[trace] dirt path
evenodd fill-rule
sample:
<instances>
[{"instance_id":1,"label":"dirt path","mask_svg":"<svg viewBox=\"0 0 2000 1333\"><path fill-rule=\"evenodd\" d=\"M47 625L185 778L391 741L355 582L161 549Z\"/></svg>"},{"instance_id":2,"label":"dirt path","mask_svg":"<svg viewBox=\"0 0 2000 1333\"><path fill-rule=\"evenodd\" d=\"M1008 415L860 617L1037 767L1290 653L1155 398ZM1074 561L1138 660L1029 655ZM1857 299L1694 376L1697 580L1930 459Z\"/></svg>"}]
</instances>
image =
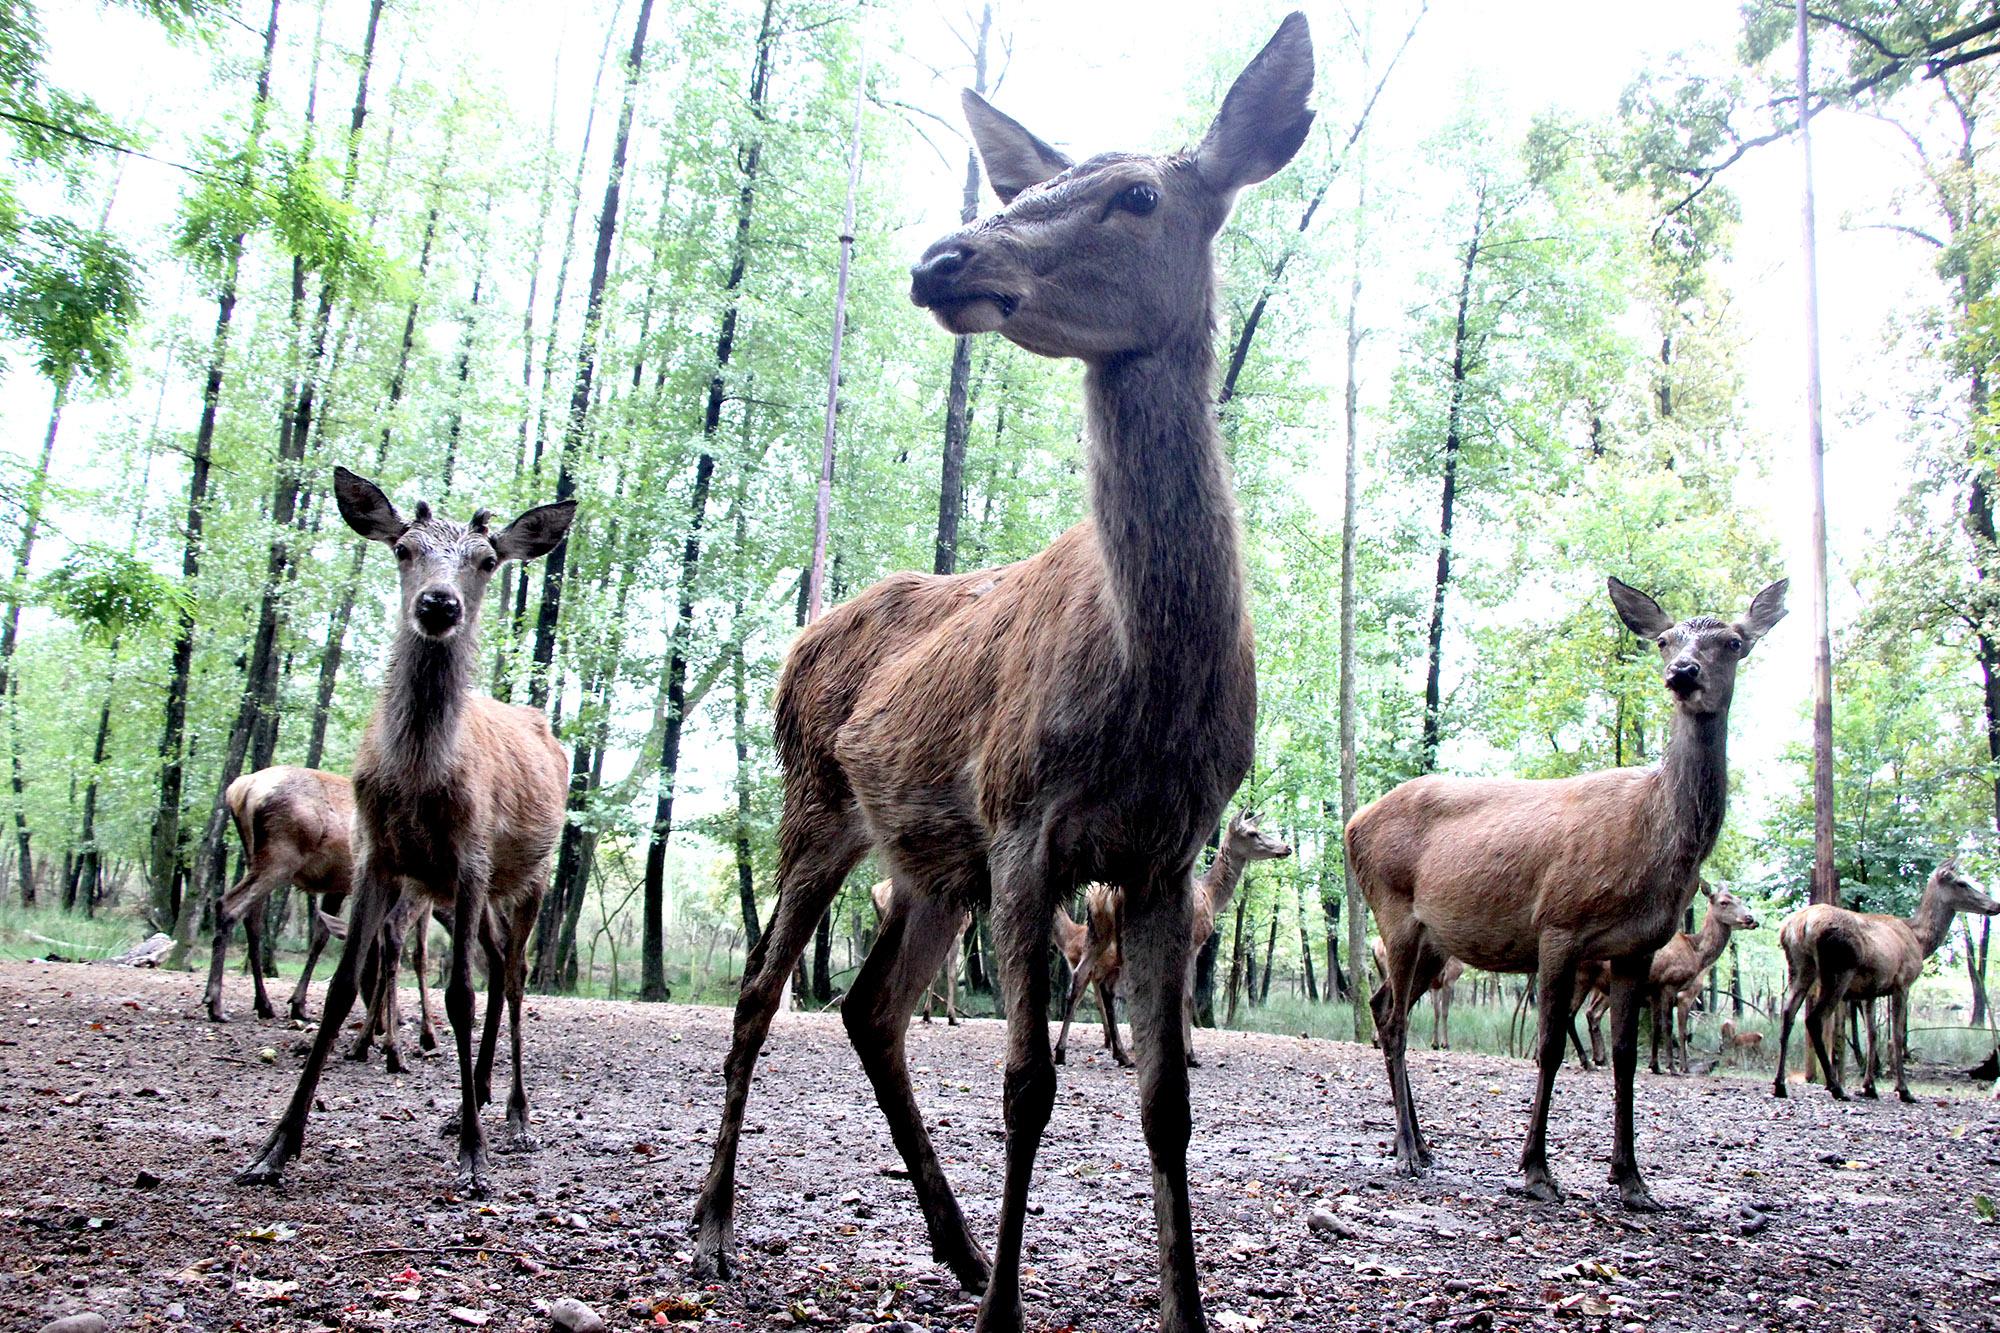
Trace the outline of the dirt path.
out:
<instances>
[{"instance_id":1,"label":"dirt path","mask_svg":"<svg viewBox=\"0 0 2000 1333\"><path fill-rule=\"evenodd\" d=\"M915 1202L836 1017L781 1016L752 1097L739 1212L740 1282L703 1290L688 1281L686 1228L716 1111L729 1016L715 1009L536 999L529 1004L530 1088L541 1152L495 1159L496 1199L479 1206L450 1197L451 1152L435 1131L456 1090L449 1062L424 1060L405 1078L335 1060L302 1157L279 1192L235 1189L229 1177L250 1159L294 1082L303 1035L280 1022L198 1020L199 978L83 965L0 966L0 1327L29 1329L70 1310L98 1310L117 1328L546 1329L545 1302L577 1295L623 1329L697 1318L718 1329L869 1325L899 1319L932 1329L969 1328L973 1305L930 1260ZM1508 1195L1531 1088L1525 1064L1477 1056L1413 1054L1413 1079L1440 1167L1422 1182L1397 1177L1386 1154L1391 1117L1377 1054L1348 1044L1199 1032L1193 1184L1207 1305L1219 1328L1926 1329L2000 1328L2000 1227L1979 1224L1973 1194L2000 1194L2000 1103L1973 1101L1832 1104L1815 1087L1781 1103L1753 1084L1640 1076L1640 1153L1665 1217L1627 1218L1603 1181L1610 1117L1608 1077L1567 1071L1558 1088L1551 1149L1570 1201L1545 1208ZM1154 1281L1149 1177L1130 1076L1098 1055L1064 1070L1028 1230L1031 1328L1150 1329ZM999 1024L912 1029L918 1091L976 1236L993 1234L1001 1145ZM1307 1215L1324 1202L1337 1225L1315 1233ZM231 1006L248 1013L248 989L232 978Z\"/></svg>"}]
</instances>

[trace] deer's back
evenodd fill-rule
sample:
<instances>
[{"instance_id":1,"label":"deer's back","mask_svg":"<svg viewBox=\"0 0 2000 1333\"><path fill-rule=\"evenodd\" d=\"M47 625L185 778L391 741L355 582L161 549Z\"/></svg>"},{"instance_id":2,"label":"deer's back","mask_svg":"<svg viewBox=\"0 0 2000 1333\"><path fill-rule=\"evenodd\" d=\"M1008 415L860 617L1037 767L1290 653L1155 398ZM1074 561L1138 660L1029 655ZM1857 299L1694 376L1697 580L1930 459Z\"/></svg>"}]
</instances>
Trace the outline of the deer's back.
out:
<instances>
[{"instance_id":1,"label":"deer's back","mask_svg":"<svg viewBox=\"0 0 2000 1333\"><path fill-rule=\"evenodd\" d=\"M1564 779L1540 780L1430 776L1406 782L1358 813L1348 828L1349 856L1371 906L1389 924L1413 916L1429 928L1440 949L1472 966L1500 972L1535 968L1543 934L1560 934L1585 958L1613 958L1656 948L1668 938L1695 885L1666 885L1649 865L1657 848L1642 840L1646 810L1657 794L1656 770L1619 769Z\"/></svg>"},{"instance_id":2,"label":"deer's back","mask_svg":"<svg viewBox=\"0 0 2000 1333\"><path fill-rule=\"evenodd\" d=\"M254 861L277 856L297 863L292 872L294 883L307 893L346 893L351 881L351 829L354 807L353 785L341 775L295 766L272 766L237 778L224 795L249 857Z\"/></svg>"},{"instance_id":3,"label":"deer's back","mask_svg":"<svg viewBox=\"0 0 2000 1333\"><path fill-rule=\"evenodd\" d=\"M1854 999L1876 998L1912 985L1921 972L1925 953L1905 920L1885 914L1861 913L1824 903L1808 905L1786 919L1779 936L1789 962L1802 954L1823 973L1830 964L1852 972L1847 995Z\"/></svg>"}]
</instances>

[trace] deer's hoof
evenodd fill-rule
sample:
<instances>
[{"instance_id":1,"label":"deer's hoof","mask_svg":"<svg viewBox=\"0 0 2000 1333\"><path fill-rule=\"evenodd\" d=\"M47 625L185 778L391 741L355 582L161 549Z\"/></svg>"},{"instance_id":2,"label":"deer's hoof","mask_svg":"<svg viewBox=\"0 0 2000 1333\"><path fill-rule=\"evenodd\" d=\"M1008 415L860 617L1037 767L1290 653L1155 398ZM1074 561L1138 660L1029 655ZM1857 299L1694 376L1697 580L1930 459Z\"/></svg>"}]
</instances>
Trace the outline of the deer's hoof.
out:
<instances>
[{"instance_id":1,"label":"deer's hoof","mask_svg":"<svg viewBox=\"0 0 2000 1333\"><path fill-rule=\"evenodd\" d=\"M995 1293L989 1289L986 1299L982 1302L974 1323L974 1333L1021 1333L1023 1326L1023 1316L1018 1291L1009 1298L996 1299Z\"/></svg>"},{"instance_id":2,"label":"deer's hoof","mask_svg":"<svg viewBox=\"0 0 2000 1333\"><path fill-rule=\"evenodd\" d=\"M1777 1098L1783 1099L1789 1097L1788 1088L1782 1079L1774 1082L1772 1089L1772 1095Z\"/></svg>"},{"instance_id":3,"label":"deer's hoof","mask_svg":"<svg viewBox=\"0 0 2000 1333\"><path fill-rule=\"evenodd\" d=\"M736 1264L731 1252L733 1227L726 1223L712 1223L704 1218L698 1222L699 1237L691 1264L691 1275L699 1282L725 1281L736 1277Z\"/></svg>"},{"instance_id":4,"label":"deer's hoof","mask_svg":"<svg viewBox=\"0 0 2000 1333\"><path fill-rule=\"evenodd\" d=\"M228 1021L224 1010L219 999L208 999L205 1004L207 1016L210 1021L216 1023L224 1023Z\"/></svg>"},{"instance_id":5,"label":"deer's hoof","mask_svg":"<svg viewBox=\"0 0 2000 1333\"><path fill-rule=\"evenodd\" d=\"M947 1267L959 1281L963 1290L972 1295L983 1295L991 1281L991 1263L968 1234L961 1232L958 1244L949 1253L934 1248L933 1258Z\"/></svg>"},{"instance_id":6,"label":"deer's hoof","mask_svg":"<svg viewBox=\"0 0 2000 1333\"><path fill-rule=\"evenodd\" d=\"M1859 1096L1866 1099L1875 1100L1879 1098L1879 1094L1875 1088L1871 1086L1864 1086L1859 1092Z\"/></svg>"},{"instance_id":7,"label":"deer's hoof","mask_svg":"<svg viewBox=\"0 0 2000 1333\"><path fill-rule=\"evenodd\" d=\"M1846 1101L1850 1100L1849 1096L1843 1088L1837 1085L1830 1085L1828 1090L1831 1097L1838 1101Z\"/></svg>"},{"instance_id":8,"label":"deer's hoof","mask_svg":"<svg viewBox=\"0 0 2000 1333\"><path fill-rule=\"evenodd\" d=\"M1190 1069L1198 1069L1202 1067L1201 1061L1190 1051L1186 1057L1186 1067Z\"/></svg>"},{"instance_id":9,"label":"deer's hoof","mask_svg":"<svg viewBox=\"0 0 2000 1333\"><path fill-rule=\"evenodd\" d=\"M370 1043L358 1041L348 1048L344 1054L346 1060L354 1062L365 1063L370 1051Z\"/></svg>"},{"instance_id":10,"label":"deer's hoof","mask_svg":"<svg viewBox=\"0 0 2000 1333\"><path fill-rule=\"evenodd\" d=\"M1655 1200L1640 1179L1635 1177L1617 1183L1621 1202L1626 1211L1646 1213L1657 1213L1665 1211L1663 1206Z\"/></svg>"},{"instance_id":11,"label":"deer's hoof","mask_svg":"<svg viewBox=\"0 0 2000 1333\"><path fill-rule=\"evenodd\" d=\"M257 1160L234 1177L234 1183L240 1186L275 1186L281 1183L283 1168L297 1152L280 1131L269 1140Z\"/></svg>"},{"instance_id":12,"label":"deer's hoof","mask_svg":"<svg viewBox=\"0 0 2000 1333\"><path fill-rule=\"evenodd\" d=\"M399 1050L395 1047L384 1047L384 1067L386 1072L392 1075L402 1075L405 1071L405 1064Z\"/></svg>"},{"instance_id":13,"label":"deer's hoof","mask_svg":"<svg viewBox=\"0 0 2000 1333\"><path fill-rule=\"evenodd\" d=\"M1062 1065L1066 1064L1066 1053L1059 1045L1054 1051L1052 1057L1052 1062L1056 1065Z\"/></svg>"},{"instance_id":14,"label":"deer's hoof","mask_svg":"<svg viewBox=\"0 0 2000 1333\"><path fill-rule=\"evenodd\" d=\"M418 1045L421 1050L428 1053L435 1053L439 1047L438 1039L432 1029L426 1024L420 1031L418 1039Z\"/></svg>"},{"instance_id":15,"label":"deer's hoof","mask_svg":"<svg viewBox=\"0 0 2000 1333\"><path fill-rule=\"evenodd\" d=\"M1536 1202L1552 1204L1562 1202L1562 1193L1554 1177L1544 1168L1534 1168L1526 1171L1522 1184L1517 1188L1520 1195Z\"/></svg>"},{"instance_id":16,"label":"deer's hoof","mask_svg":"<svg viewBox=\"0 0 2000 1333\"><path fill-rule=\"evenodd\" d=\"M448 1139L455 1138L459 1135L461 1126L461 1116L457 1113L452 1113L440 1124L438 1135L439 1139Z\"/></svg>"},{"instance_id":17,"label":"deer's hoof","mask_svg":"<svg viewBox=\"0 0 2000 1333\"><path fill-rule=\"evenodd\" d=\"M289 1016L292 1021L301 1024L310 1024L311 1020L308 1012L303 1005L294 1004L289 1007Z\"/></svg>"},{"instance_id":18,"label":"deer's hoof","mask_svg":"<svg viewBox=\"0 0 2000 1333\"><path fill-rule=\"evenodd\" d=\"M1897 1090L1897 1096L1900 1101L1909 1104L1914 1104L1918 1099L1906 1088L1899 1087Z\"/></svg>"},{"instance_id":19,"label":"deer's hoof","mask_svg":"<svg viewBox=\"0 0 2000 1333\"><path fill-rule=\"evenodd\" d=\"M457 1175L458 1191L462 1197L478 1200L486 1199L490 1193L490 1185L487 1175L487 1161L483 1151L461 1151Z\"/></svg>"},{"instance_id":20,"label":"deer's hoof","mask_svg":"<svg viewBox=\"0 0 2000 1333\"><path fill-rule=\"evenodd\" d=\"M509 1154L527 1154L539 1151L541 1145L538 1141L524 1125L516 1124L510 1123L498 1146L498 1151Z\"/></svg>"}]
</instances>

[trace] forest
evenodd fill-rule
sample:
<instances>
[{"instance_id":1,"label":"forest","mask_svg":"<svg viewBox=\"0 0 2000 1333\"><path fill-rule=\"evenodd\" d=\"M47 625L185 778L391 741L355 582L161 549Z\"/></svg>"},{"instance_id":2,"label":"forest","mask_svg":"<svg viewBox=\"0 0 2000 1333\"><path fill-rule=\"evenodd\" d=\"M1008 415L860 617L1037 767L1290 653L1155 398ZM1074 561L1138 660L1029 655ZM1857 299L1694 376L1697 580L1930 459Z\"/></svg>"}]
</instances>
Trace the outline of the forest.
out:
<instances>
[{"instance_id":1,"label":"forest","mask_svg":"<svg viewBox=\"0 0 2000 1333\"><path fill-rule=\"evenodd\" d=\"M788 645L809 616L896 570L969 571L1030 556L1085 512L1083 425L1075 371L995 338L950 337L909 301L907 269L927 239L994 206L956 108L961 85L1057 132L1088 91L1021 70L1064 40L1045 6L853 0L612 0L550 8L377 0L20 0L0 7L1 523L12 538L0 666L7 776L0 949L15 957L109 955L158 930L191 965L241 859L222 794L236 777L279 763L346 772L382 678L395 564L350 533L330 501L336 463L456 518L575 497L575 527L548 562L504 566L483 615L484 688L547 713L570 763L567 817L529 968L532 989L659 1001L726 999L771 912L780 790L770 700ZM1798 244L1790 195L1769 238L1774 163L1797 153L1791 3L1730 8L1719 41L1619 71L1603 106L1529 105L1450 65L1458 6L1437 0L1317 5L1318 121L1292 164L1240 204L1219 240L1218 405L1243 516L1259 690L1255 765L1239 796L1296 854L1252 869L1202 971L1207 1022L1365 1037L1367 1007L1347 1003L1372 931L1345 873L1341 829L1358 805L1429 771L1556 777L1657 760L1670 717L1654 654L1610 612L1606 575L1643 587L1674 615L1733 614L1788 569L1806 606L1798 305L1767 263ZM1828 0L1812 12L1810 77L1823 175L1851 208L1820 223L1851 262L1821 267L1832 308L1859 255L1890 253L1911 281L1884 318L1827 327L1841 366L1827 405L1832 494L1832 828L1839 901L1903 915L1947 856L1983 883L2000 865L2000 596L1994 592L1995 108L2000 18L1960 0ZM1798 614L1746 668L1734 805L1707 875L1776 920L1809 897L1815 853L1808 616ZM1145 40L1162 94L1105 113L1153 148L1193 138L1278 12L1248 22L1194 11ZM865 865L822 921L796 987L804 1005L837 998L875 929ZM1926 995L1981 1054L1990 921L1962 917L1936 958ZM1734 944L1708 989L1767 1012L1784 979L1773 931ZM295 969L310 913L287 891L266 907L267 969ZM993 1009L984 920L966 933L965 1005Z\"/></svg>"}]
</instances>

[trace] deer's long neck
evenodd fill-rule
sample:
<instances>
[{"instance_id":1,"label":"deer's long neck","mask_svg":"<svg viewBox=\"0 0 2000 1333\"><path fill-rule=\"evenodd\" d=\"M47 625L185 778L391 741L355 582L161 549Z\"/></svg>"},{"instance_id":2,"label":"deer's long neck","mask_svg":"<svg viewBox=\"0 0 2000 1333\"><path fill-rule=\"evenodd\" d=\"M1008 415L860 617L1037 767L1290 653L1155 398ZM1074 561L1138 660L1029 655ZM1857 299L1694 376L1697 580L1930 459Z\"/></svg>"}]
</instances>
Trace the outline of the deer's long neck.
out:
<instances>
[{"instance_id":1,"label":"deer's long neck","mask_svg":"<svg viewBox=\"0 0 2000 1333\"><path fill-rule=\"evenodd\" d=\"M1219 918L1225 911L1239 884L1247 864L1247 859L1225 839L1202 878L1200 886L1203 901L1207 902L1212 917Z\"/></svg>"},{"instance_id":2,"label":"deer's long neck","mask_svg":"<svg viewBox=\"0 0 2000 1333\"><path fill-rule=\"evenodd\" d=\"M1702 927L1694 938L1697 962L1700 970L1704 970L1717 961L1725 948L1732 929L1722 922L1716 909L1712 904Z\"/></svg>"},{"instance_id":3,"label":"deer's long neck","mask_svg":"<svg viewBox=\"0 0 2000 1333\"><path fill-rule=\"evenodd\" d=\"M396 640L382 698L380 723L387 755L395 756L400 786L421 789L441 783L455 761L476 662L476 639L469 623L449 640L439 642L403 629Z\"/></svg>"},{"instance_id":4,"label":"deer's long neck","mask_svg":"<svg viewBox=\"0 0 2000 1333\"><path fill-rule=\"evenodd\" d=\"M1906 922L1927 957L1935 953L1942 944L1956 914L1956 910L1947 905L1931 884L1927 886L1914 914Z\"/></svg>"},{"instance_id":5,"label":"deer's long neck","mask_svg":"<svg viewBox=\"0 0 2000 1333\"><path fill-rule=\"evenodd\" d=\"M1129 662L1142 673L1172 676L1233 651L1244 615L1237 520L1212 399L1213 360L1209 319L1195 320L1188 334L1156 350L1092 367L1086 378L1094 517L1107 566L1119 637Z\"/></svg>"},{"instance_id":6,"label":"deer's long neck","mask_svg":"<svg viewBox=\"0 0 2000 1333\"><path fill-rule=\"evenodd\" d=\"M1676 718L1672 738L1660 768L1665 836L1662 843L1665 870L1679 883L1682 875L1691 897L1697 871L1716 844L1727 808L1727 714L1681 713Z\"/></svg>"}]
</instances>

